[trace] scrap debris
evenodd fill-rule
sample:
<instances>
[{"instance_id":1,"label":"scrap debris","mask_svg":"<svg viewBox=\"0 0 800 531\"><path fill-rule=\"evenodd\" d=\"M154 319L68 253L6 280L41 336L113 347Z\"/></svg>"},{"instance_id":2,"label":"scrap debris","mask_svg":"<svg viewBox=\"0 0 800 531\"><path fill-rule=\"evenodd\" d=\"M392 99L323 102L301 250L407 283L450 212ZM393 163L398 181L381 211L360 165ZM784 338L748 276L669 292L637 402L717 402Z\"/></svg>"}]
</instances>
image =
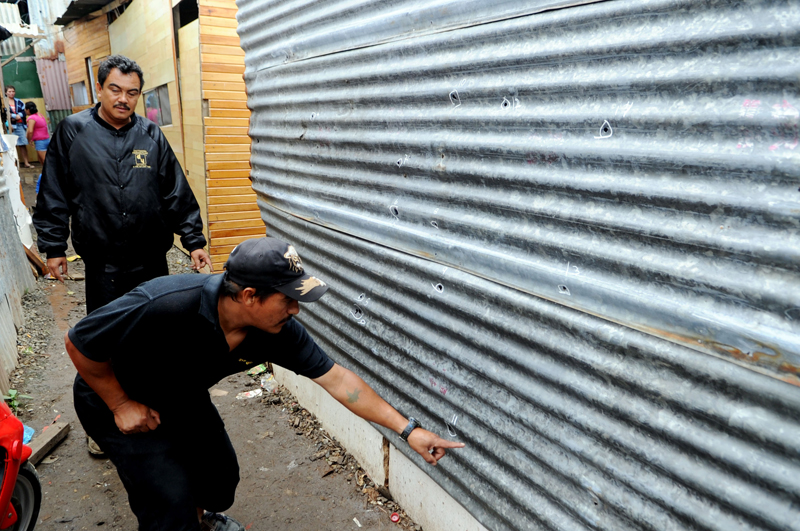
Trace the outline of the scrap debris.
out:
<instances>
[{"instance_id":1,"label":"scrap debris","mask_svg":"<svg viewBox=\"0 0 800 531\"><path fill-rule=\"evenodd\" d=\"M297 399L284 387L279 385L274 380L269 379L275 386L274 391L265 393L261 400L264 405L277 408L281 413L288 414L287 421L297 434L310 439L316 443L316 452L307 458L312 462L324 460L328 466L320 477L329 477L335 474L345 475L345 479L352 487L363 495L366 504L385 513L387 518L398 524L400 531L422 531L422 527L416 524L392 498L388 488L383 485L376 485L353 457L334 438L324 431L316 417L297 403ZM253 375L254 380L260 379L257 375ZM390 515L397 515L396 521Z\"/></svg>"}]
</instances>

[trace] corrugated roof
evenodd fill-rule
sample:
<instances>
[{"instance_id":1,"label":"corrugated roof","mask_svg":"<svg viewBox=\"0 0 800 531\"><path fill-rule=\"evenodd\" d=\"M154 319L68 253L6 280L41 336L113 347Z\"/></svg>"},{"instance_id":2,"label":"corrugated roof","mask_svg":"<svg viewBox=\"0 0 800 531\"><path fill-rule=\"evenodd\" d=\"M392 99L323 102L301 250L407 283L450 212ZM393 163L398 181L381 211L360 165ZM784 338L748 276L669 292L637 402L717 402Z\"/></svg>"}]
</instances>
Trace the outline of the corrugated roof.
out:
<instances>
[{"instance_id":1,"label":"corrugated roof","mask_svg":"<svg viewBox=\"0 0 800 531\"><path fill-rule=\"evenodd\" d=\"M64 25L84 17L89 14L101 9L112 2L114 0L75 0L69 4L66 10L54 23L58 25Z\"/></svg>"}]
</instances>

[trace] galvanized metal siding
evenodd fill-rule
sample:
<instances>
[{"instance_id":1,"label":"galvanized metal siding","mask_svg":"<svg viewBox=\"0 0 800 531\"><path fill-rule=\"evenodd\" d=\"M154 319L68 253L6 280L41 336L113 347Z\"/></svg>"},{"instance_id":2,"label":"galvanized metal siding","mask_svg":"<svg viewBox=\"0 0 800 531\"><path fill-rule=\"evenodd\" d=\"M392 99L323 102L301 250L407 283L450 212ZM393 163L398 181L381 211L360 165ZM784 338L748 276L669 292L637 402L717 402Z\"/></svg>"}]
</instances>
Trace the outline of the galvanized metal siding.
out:
<instances>
[{"instance_id":1,"label":"galvanized metal siding","mask_svg":"<svg viewBox=\"0 0 800 531\"><path fill-rule=\"evenodd\" d=\"M434 262L383 247L299 219L260 202L269 234L294 242L308 269L330 283L331 291L318 303L303 306L300 318L320 344L342 364L357 371L397 408L444 435L451 429L468 447L451 453L436 469L426 465L403 445L398 446L490 529L560 529L564 530L685 529L796 529L798 518L798 450L800 397L795 388L728 362L607 321ZM382 430L393 443L397 435Z\"/></svg>"},{"instance_id":2,"label":"galvanized metal siding","mask_svg":"<svg viewBox=\"0 0 800 531\"><path fill-rule=\"evenodd\" d=\"M17 26L21 24L21 20L19 8L16 4L6 3L0 3L0 27L9 24ZM21 51L26 47L24 37L12 37L0 43L0 55L5 56L12 55Z\"/></svg>"},{"instance_id":3,"label":"galvanized metal siding","mask_svg":"<svg viewBox=\"0 0 800 531\"><path fill-rule=\"evenodd\" d=\"M329 302L308 306L305 320L342 362L368 371L368 379L413 413L423 408L433 423L459 415L459 434L471 447L431 474L492 529L798 529L799 515L800 296L800 168L798 159L800 6L797 2L661 2L605 2L527 16L525 3L514 18L454 30L480 18L480 5L420 37L396 31L377 3L360 5L349 22L385 28L357 46L317 43L292 56L263 52L282 48L276 27L300 27L290 41L303 41L303 19L349 7L350 2L239 3L251 119L253 181L269 231L307 244L305 253L338 290ZM339 18L330 14L332 42Z\"/></svg>"}]
</instances>

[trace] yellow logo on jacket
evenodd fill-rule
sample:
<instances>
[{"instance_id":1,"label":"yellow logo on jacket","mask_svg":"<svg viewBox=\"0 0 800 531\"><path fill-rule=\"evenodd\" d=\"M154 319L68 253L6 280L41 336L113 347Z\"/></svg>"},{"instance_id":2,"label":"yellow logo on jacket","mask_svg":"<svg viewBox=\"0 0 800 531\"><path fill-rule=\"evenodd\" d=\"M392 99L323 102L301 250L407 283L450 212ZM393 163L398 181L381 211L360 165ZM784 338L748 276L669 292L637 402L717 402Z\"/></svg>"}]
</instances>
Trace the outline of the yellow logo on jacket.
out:
<instances>
[{"instance_id":1,"label":"yellow logo on jacket","mask_svg":"<svg viewBox=\"0 0 800 531\"><path fill-rule=\"evenodd\" d=\"M134 168L151 168L147 164L147 160L148 152L145 150L133 150L133 154L135 158L135 163Z\"/></svg>"}]
</instances>

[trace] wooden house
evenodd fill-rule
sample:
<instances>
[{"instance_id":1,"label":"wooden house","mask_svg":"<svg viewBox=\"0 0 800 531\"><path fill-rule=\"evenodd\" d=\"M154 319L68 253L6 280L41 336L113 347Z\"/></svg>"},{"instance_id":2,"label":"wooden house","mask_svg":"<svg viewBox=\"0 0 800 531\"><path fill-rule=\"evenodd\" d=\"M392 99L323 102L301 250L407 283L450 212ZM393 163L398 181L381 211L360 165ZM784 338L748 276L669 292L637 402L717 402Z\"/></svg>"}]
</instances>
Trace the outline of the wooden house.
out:
<instances>
[{"instance_id":1,"label":"wooden house","mask_svg":"<svg viewBox=\"0 0 800 531\"><path fill-rule=\"evenodd\" d=\"M265 234L265 230L250 181L250 140L248 133L250 113L243 79L244 57L236 30L236 3L232 0L135 0L126 3L116 0L91 13L83 13L77 8L85 5L73 2L58 21L68 24L64 31L70 88L75 113L96 103L93 87L97 79L97 69L102 59L111 54L122 54L138 62L145 74L145 85L136 112L159 123L183 167L201 208L214 267L219 270L232 249L244 239Z\"/></svg>"}]
</instances>

